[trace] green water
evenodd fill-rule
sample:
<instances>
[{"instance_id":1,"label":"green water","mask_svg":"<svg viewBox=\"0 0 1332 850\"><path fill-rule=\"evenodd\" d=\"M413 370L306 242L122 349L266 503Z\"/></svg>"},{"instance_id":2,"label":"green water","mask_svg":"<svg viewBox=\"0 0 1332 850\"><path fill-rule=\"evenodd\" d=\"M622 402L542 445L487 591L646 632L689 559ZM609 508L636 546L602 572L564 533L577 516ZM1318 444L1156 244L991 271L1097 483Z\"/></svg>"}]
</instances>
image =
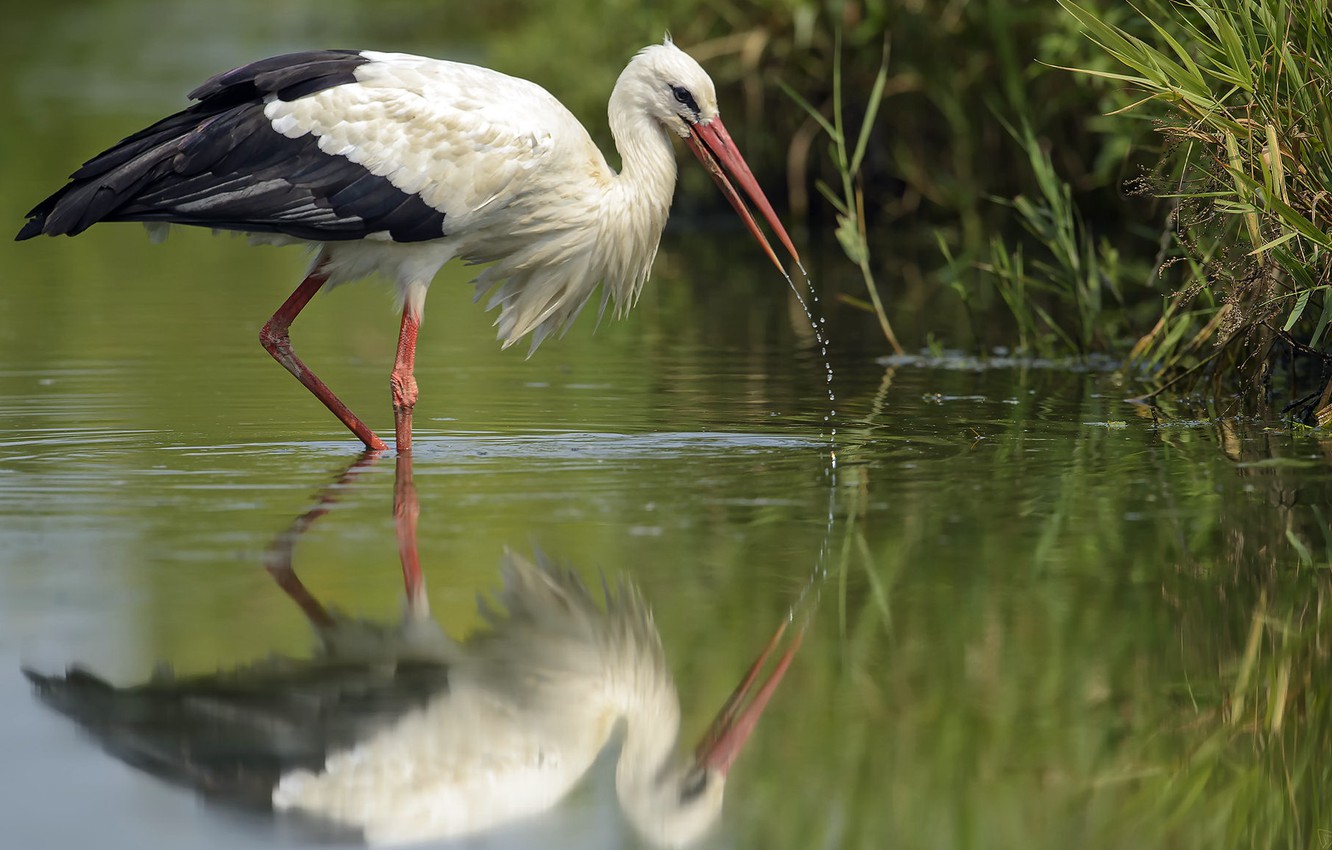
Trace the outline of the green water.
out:
<instances>
[{"instance_id":1,"label":"green water","mask_svg":"<svg viewBox=\"0 0 1332 850\"><path fill-rule=\"evenodd\" d=\"M769 634L795 607L808 632L785 682L732 775L716 847L1322 847L1332 839L1332 703L1327 692L1332 619L1329 446L1316 435L1229 417L1224 403L1152 410L1125 402L1137 389L1110 373L1014 365L983 370L957 357L883 365L832 338L838 425L836 470L830 465L824 361L781 281L736 230L709 237L684 227L669 234L653 280L631 318L599 326L591 315L532 357L497 350L488 316L470 302L469 269L449 267L431 290L418 356L415 471L421 503L419 545L435 617L458 636L478 626L475 595L494 591L502 549L543 550L586 576L631 577L651 604L683 705L685 737L698 735ZM119 764L33 699L18 664L56 669L77 661L122 684L144 679L160 662L195 673L309 648L309 628L261 568L264 550L357 456L358 444L257 345L257 329L301 277L304 255L186 231L152 247L135 225L97 227L77 239L0 244L0 792L16 847L289 846L304 839L200 807L193 797ZM128 24L164 6L91 3L84 17L31 9L4 38L12 54L0 172L0 206L15 231L24 211L89 152L176 105L179 93L226 61L228 43L247 57L302 45L301 27L257 33L249 18L225 19L201 55L80 51L102 30L159 43ZM393 462L387 458L359 473L297 545L295 567L320 599L363 617L395 619L402 601L392 516ZM383 286L360 284L319 296L292 329L296 350L373 428L392 433L387 384L398 324ZM600 770L543 820L502 833L486 846L621 846L636 841L618 817L608 768ZM360 43L335 17L320 44ZM164 32L193 32L198 22L181 15ZM893 321L929 330L928 312Z\"/></svg>"}]
</instances>

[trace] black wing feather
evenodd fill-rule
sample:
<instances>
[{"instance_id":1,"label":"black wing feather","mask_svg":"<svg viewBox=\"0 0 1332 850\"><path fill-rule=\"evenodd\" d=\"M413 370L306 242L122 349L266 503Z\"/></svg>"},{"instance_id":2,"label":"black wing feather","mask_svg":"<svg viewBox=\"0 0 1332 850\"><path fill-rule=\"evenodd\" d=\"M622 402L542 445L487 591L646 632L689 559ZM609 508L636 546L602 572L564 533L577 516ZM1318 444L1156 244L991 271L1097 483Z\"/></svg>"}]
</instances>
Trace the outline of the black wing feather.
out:
<instances>
[{"instance_id":1,"label":"black wing feather","mask_svg":"<svg viewBox=\"0 0 1332 850\"><path fill-rule=\"evenodd\" d=\"M259 233L276 233L314 241L353 240L386 230L396 242L415 242L443 237L444 214L345 157L324 153L311 133L293 139L275 131L262 110L267 96L291 101L335 86L356 83L355 69L370 60L353 50L326 50L291 54L265 59L213 77L189 94L199 102L132 135L75 170L69 183L31 210L17 240L43 235L76 235L98 221L164 222Z\"/></svg>"},{"instance_id":2,"label":"black wing feather","mask_svg":"<svg viewBox=\"0 0 1332 850\"><path fill-rule=\"evenodd\" d=\"M264 809L270 807L273 788L282 775L294 769L322 770L329 755L349 748L448 690L447 667L435 663L399 661L393 665L326 664L294 667L271 677L244 675L238 672L178 680L153 681L134 687L116 688L84 669L72 668L63 676L48 676L25 670L43 703L76 721L112 755L140 769L225 802Z\"/></svg>"},{"instance_id":3,"label":"black wing feather","mask_svg":"<svg viewBox=\"0 0 1332 850\"><path fill-rule=\"evenodd\" d=\"M325 76L337 71L346 76L341 82L354 82L354 76L350 76L354 68L368 61L358 50L331 49L283 54L259 60L238 68L217 74L187 94L191 100L205 101L219 97L240 99L232 103L250 99L259 94L277 91L271 84L275 79L280 86L294 85L298 77Z\"/></svg>"}]
</instances>

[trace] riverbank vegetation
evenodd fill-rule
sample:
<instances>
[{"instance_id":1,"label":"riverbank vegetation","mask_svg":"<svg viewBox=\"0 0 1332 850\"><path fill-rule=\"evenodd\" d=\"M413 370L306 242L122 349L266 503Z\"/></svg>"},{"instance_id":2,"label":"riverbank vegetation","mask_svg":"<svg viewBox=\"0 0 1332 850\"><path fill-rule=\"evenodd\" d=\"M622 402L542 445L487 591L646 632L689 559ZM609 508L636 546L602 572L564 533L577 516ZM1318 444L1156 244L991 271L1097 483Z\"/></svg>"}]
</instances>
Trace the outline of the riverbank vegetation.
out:
<instances>
[{"instance_id":1,"label":"riverbank vegetation","mask_svg":"<svg viewBox=\"0 0 1332 850\"><path fill-rule=\"evenodd\" d=\"M769 186L786 177L790 212L833 249L816 267L842 310L831 322L838 336L892 346L893 323L908 350L930 343L985 353L999 347L1036 356L1107 354L1121 358L1146 393L1204 391L1262 405L1275 397L1295 415L1332 419L1329 274L1332 198L1332 10L1326 0L1144 0L1132 6L1107 0L989 0L944 4L882 0L721 4L684 0L644 7L589 2L576 11L528 5L490 49L495 62L553 82L581 115L600 112L623 46L667 28L713 71L746 151ZM551 62L550 39L606 69L605 78ZM868 261L852 249L850 270L836 248L847 220L867 234ZM685 173L682 203L695 211L712 200L700 175ZM838 188L831 202L815 190L820 183ZM828 130L847 128L840 149ZM794 105L786 88L817 114Z\"/></svg>"}]
</instances>

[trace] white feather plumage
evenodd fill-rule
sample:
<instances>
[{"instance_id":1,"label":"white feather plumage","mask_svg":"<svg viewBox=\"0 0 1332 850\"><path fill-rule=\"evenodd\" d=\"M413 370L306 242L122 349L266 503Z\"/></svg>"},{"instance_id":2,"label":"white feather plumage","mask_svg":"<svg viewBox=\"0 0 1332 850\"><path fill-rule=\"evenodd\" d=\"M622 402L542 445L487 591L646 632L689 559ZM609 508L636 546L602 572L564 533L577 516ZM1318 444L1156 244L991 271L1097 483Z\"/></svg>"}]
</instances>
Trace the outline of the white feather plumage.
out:
<instances>
[{"instance_id":1,"label":"white feather plumage","mask_svg":"<svg viewBox=\"0 0 1332 850\"><path fill-rule=\"evenodd\" d=\"M533 349L552 333L563 331L603 284L602 309L611 301L620 316L633 305L649 275L668 212L677 172L667 128L649 107L663 77L683 82L694 91L706 118L716 115L715 91L704 70L687 55L670 44L645 48L624 70L610 99L611 128L622 158L622 172L613 170L580 122L553 96L536 84L481 67L402 54L363 52L371 61L356 69L357 83L333 87L289 102L270 97L264 111L276 130L291 138L313 133L324 152L350 159L446 214L440 241L399 245L386 238L324 245L333 284L380 272L395 278L401 298L420 315L426 287L441 266L456 256L473 263L492 263L476 278L477 300L487 296L487 308L499 308L498 335L506 348L531 333Z\"/></svg>"}]
</instances>

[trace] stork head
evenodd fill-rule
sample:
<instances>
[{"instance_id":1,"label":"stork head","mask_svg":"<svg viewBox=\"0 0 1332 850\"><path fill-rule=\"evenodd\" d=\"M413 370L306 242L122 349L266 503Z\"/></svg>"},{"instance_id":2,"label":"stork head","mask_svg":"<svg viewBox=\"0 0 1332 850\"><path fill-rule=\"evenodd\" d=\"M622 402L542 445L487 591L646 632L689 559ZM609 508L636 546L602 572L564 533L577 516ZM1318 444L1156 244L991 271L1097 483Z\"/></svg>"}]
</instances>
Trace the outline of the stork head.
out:
<instances>
[{"instance_id":1,"label":"stork head","mask_svg":"<svg viewBox=\"0 0 1332 850\"><path fill-rule=\"evenodd\" d=\"M689 138L696 124L717 119L719 112L714 83L704 69L691 57L675 45L668 37L663 44L645 47L635 56L625 73L630 74L640 83L639 102L649 115L682 140Z\"/></svg>"},{"instance_id":2,"label":"stork head","mask_svg":"<svg viewBox=\"0 0 1332 850\"><path fill-rule=\"evenodd\" d=\"M714 83L698 62L674 45L668 36L663 44L646 47L637 54L622 74L616 90L624 88L635 103L670 133L681 138L704 166L775 265L786 275L786 270L768 242L732 181L736 183L763 216L771 229L799 267L800 260L791 240L721 120Z\"/></svg>"},{"instance_id":3,"label":"stork head","mask_svg":"<svg viewBox=\"0 0 1332 850\"><path fill-rule=\"evenodd\" d=\"M687 768L676 766L656 778L655 782L643 786L639 795L621 794L621 803L628 819L638 833L652 846L664 848L684 848L697 842L718 821L723 805L725 775L706 768Z\"/></svg>"},{"instance_id":4,"label":"stork head","mask_svg":"<svg viewBox=\"0 0 1332 850\"><path fill-rule=\"evenodd\" d=\"M786 630L783 623L721 709L689 759L682 760L674 755L675 737L678 726L678 703L663 705L659 725L651 725L645 730L631 725L617 771L618 795L629 819L644 838L658 847L684 847L696 841L713 825L721 813L726 778L790 664L800 642L799 634L773 667L765 682L755 690L759 674ZM638 717L630 721L641 723L651 718ZM644 753L654 754L643 760Z\"/></svg>"}]
</instances>

